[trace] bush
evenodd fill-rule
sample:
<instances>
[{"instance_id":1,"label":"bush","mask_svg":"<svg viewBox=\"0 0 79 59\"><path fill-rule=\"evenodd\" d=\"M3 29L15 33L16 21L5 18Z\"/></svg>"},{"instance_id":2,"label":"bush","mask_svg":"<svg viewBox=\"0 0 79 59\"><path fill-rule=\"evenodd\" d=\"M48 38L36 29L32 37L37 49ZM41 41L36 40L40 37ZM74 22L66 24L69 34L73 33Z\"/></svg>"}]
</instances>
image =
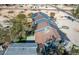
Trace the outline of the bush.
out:
<instances>
[{"instance_id":1,"label":"bush","mask_svg":"<svg viewBox=\"0 0 79 59\"><path fill-rule=\"evenodd\" d=\"M8 11L8 13L14 13L14 11Z\"/></svg>"}]
</instances>

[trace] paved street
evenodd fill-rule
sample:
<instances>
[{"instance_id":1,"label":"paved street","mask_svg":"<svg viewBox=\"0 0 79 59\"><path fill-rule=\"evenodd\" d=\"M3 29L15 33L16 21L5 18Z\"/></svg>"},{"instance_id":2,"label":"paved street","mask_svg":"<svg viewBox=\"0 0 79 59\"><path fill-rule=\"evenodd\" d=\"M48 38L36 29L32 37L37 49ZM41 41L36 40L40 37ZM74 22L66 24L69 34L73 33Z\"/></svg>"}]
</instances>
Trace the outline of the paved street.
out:
<instances>
[{"instance_id":1,"label":"paved street","mask_svg":"<svg viewBox=\"0 0 79 59\"><path fill-rule=\"evenodd\" d=\"M61 11L59 14L62 16L63 14L63 18L59 17L58 19L60 20L56 20L57 25L60 29L62 26L66 26L70 28L69 29L65 29L63 28L59 30L63 31L65 34L66 32L66 34L71 41L73 43L77 45L79 45L79 32L76 30L79 30L79 22L74 21L70 21L72 20L67 18L64 16L68 16L72 17L70 15L66 13Z\"/></svg>"}]
</instances>

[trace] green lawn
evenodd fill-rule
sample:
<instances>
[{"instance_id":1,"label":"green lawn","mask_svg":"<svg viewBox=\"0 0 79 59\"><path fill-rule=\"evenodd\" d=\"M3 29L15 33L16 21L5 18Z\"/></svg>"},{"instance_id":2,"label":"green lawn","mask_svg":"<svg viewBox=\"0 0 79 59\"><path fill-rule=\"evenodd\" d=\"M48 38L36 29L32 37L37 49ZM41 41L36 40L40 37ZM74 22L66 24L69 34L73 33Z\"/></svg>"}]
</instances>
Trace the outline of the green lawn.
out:
<instances>
[{"instance_id":1,"label":"green lawn","mask_svg":"<svg viewBox=\"0 0 79 59\"><path fill-rule=\"evenodd\" d=\"M28 35L27 40L35 40L34 36L29 36Z\"/></svg>"}]
</instances>

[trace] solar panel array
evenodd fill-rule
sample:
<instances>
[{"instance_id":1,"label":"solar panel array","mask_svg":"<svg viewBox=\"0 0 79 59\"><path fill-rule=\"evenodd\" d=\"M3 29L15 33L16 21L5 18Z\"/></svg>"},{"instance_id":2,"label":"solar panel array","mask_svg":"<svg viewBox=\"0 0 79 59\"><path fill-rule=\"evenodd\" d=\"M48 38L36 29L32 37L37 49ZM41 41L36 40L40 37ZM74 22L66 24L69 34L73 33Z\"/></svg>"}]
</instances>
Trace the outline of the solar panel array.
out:
<instances>
[{"instance_id":1,"label":"solar panel array","mask_svg":"<svg viewBox=\"0 0 79 59\"><path fill-rule=\"evenodd\" d=\"M4 54L5 55L36 55L37 54L36 51L36 44L34 43L12 43L9 47Z\"/></svg>"}]
</instances>

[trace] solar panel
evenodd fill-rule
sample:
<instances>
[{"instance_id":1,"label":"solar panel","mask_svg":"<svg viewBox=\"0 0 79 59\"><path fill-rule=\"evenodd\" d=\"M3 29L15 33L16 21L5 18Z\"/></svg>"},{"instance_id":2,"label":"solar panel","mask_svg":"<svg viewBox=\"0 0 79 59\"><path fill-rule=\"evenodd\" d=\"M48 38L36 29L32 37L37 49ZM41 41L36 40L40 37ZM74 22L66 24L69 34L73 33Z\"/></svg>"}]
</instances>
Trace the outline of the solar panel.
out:
<instances>
[{"instance_id":1,"label":"solar panel","mask_svg":"<svg viewBox=\"0 0 79 59\"><path fill-rule=\"evenodd\" d=\"M36 55L37 54L36 51L36 44L34 43L14 43L13 45L12 43L10 47L9 45L9 47L6 51L4 55Z\"/></svg>"},{"instance_id":2,"label":"solar panel","mask_svg":"<svg viewBox=\"0 0 79 59\"><path fill-rule=\"evenodd\" d=\"M34 43L13 43L9 46L12 47L36 47L36 44Z\"/></svg>"},{"instance_id":3,"label":"solar panel","mask_svg":"<svg viewBox=\"0 0 79 59\"><path fill-rule=\"evenodd\" d=\"M2 51L0 51L0 55L1 55L5 52Z\"/></svg>"}]
</instances>

